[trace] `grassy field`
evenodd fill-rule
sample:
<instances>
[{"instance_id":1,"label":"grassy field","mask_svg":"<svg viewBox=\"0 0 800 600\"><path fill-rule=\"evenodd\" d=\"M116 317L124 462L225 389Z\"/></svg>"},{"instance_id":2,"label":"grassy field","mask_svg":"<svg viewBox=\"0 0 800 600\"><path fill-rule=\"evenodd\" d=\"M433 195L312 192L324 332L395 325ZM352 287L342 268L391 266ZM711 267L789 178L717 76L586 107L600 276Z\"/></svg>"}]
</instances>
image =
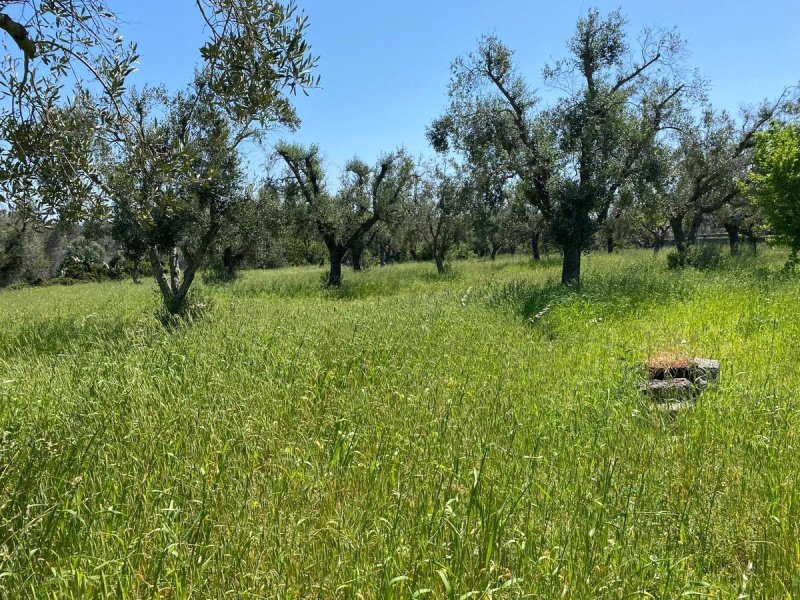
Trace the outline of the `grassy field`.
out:
<instances>
[{"instance_id":1,"label":"grassy field","mask_svg":"<svg viewBox=\"0 0 800 600\"><path fill-rule=\"evenodd\" d=\"M666 270L664 256L633 252L586 257L583 288L577 293L556 286L560 265L555 257L533 266L522 258L456 263L451 274L437 278L433 264L410 264L347 274L341 291L323 291L318 268L249 273L230 287L203 288L211 311L192 326L167 333L157 322L155 287L120 282L0 292L0 598L678 598L800 598L800 278L781 277L779 252L742 259L713 272ZM697 407L671 420L635 391L642 361L665 350L721 359L722 382L701 395Z\"/></svg>"}]
</instances>

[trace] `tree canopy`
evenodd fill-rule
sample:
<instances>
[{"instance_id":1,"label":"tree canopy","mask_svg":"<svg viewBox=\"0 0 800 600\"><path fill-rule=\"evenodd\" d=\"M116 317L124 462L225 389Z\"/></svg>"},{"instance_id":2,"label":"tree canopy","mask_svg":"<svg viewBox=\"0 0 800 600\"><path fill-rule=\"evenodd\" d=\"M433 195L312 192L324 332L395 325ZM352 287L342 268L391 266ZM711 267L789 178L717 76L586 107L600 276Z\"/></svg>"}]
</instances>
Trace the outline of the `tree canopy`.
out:
<instances>
[{"instance_id":1,"label":"tree canopy","mask_svg":"<svg viewBox=\"0 0 800 600\"><path fill-rule=\"evenodd\" d=\"M749 174L752 184L751 193L762 209L774 233L779 240L789 245L792 251L792 261L796 263L800 245L800 124L796 123L786 124L773 123L768 130L760 133L756 136L756 147L754 159L754 170Z\"/></svg>"}]
</instances>

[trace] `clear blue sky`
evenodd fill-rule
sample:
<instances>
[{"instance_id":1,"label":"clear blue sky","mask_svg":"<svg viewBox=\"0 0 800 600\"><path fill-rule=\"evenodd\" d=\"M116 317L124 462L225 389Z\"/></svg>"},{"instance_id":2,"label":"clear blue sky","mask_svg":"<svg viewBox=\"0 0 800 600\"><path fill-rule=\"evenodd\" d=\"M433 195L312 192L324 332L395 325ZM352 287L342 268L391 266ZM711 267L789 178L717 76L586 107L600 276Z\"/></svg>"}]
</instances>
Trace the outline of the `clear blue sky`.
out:
<instances>
[{"instance_id":1,"label":"clear blue sky","mask_svg":"<svg viewBox=\"0 0 800 600\"><path fill-rule=\"evenodd\" d=\"M408 0L399 3L382 0L298 0L311 22L309 37L319 61L322 88L295 102L303 125L297 133L275 132L274 137L319 144L334 176L347 159L357 154L371 163L381 152L403 146L414 155L429 153L424 134L426 125L445 108L450 61L475 47L478 36L494 32L515 50L518 63L534 85L541 88L541 68L552 58L562 57L577 18L593 5L605 12L620 7L629 18L632 34L649 25L677 28L687 41L690 54L688 62L710 81L709 98L715 106L736 112L742 103L752 103L779 94L784 87L800 81L800 0L713 0L637 0L593 3L576 0ZM138 42L143 60L134 82L164 83L175 88L188 82L205 33L192 0L111 0L125 21L124 33ZM264 162L261 156L251 155L252 169Z\"/></svg>"}]
</instances>

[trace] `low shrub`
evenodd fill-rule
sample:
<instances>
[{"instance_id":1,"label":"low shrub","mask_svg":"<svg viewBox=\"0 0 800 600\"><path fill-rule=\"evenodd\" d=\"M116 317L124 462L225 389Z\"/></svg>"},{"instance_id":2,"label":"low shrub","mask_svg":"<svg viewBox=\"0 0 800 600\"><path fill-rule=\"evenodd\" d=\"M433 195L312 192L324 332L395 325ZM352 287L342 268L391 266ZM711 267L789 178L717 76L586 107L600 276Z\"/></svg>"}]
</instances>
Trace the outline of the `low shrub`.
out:
<instances>
[{"instance_id":1,"label":"low shrub","mask_svg":"<svg viewBox=\"0 0 800 600\"><path fill-rule=\"evenodd\" d=\"M701 245L699 246L691 246L687 251L682 253L674 250L667 254L667 265L669 269L674 269L683 268L689 266L701 270L709 270L718 269L722 263L722 253L719 245Z\"/></svg>"},{"instance_id":2,"label":"low shrub","mask_svg":"<svg viewBox=\"0 0 800 600\"><path fill-rule=\"evenodd\" d=\"M35 233L30 230L14 231L6 240L0 250L0 287L5 287L17 284L36 284L42 281L46 275L48 263L38 239Z\"/></svg>"},{"instance_id":3,"label":"low shrub","mask_svg":"<svg viewBox=\"0 0 800 600\"><path fill-rule=\"evenodd\" d=\"M475 258L477 257L477 254L472 250L468 244L461 242L453 248L448 254L448 259L461 260L465 260Z\"/></svg>"},{"instance_id":4,"label":"low shrub","mask_svg":"<svg viewBox=\"0 0 800 600\"><path fill-rule=\"evenodd\" d=\"M65 280L91 282L99 282L113 280L119 280L125 278L128 273L121 267L113 268L104 263L93 262L88 264L77 262L71 262L62 268L60 279Z\"/></svg>"},{"instance_id":5,"label":"low shrub","mask_svg":"<svg viewBox=\"0 0 800 600\"><path fill-rule=\"evenodd\" d=\"M686 253L680 253L677 251L670 251L667 255L667 264L668 268L672 270L685 267L686 265Z\"/></svg>"},{"instance_id":6,"label":"low shrub","mask_svg":"<svg viewBox=\"0 0 800 600\"><path fill-rule=\"evenodd\" d=\"M699 245L690 247L686 254L686 264L700 270L710 270L720 268L722 261L722 255L720 246L716 245Z\"/></svg>"}]
</instances>

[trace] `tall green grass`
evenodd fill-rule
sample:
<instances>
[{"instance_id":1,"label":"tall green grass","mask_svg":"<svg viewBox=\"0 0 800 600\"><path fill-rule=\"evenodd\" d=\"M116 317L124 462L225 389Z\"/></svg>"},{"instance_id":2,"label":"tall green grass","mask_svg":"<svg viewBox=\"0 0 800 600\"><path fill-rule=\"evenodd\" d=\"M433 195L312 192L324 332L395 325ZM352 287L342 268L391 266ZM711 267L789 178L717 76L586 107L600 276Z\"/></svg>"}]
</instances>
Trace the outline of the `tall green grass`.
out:
<instances>
[{"instance_id":1,"label":"tall green grass","mask_svg":"<svg viewBox=\"0 0 800 600\"><path fill-rule=\"evenodd\" d=\"M15 598L674 598L678 597L793 598L800 596L800 321L800 280L779 274L784 256L774 253L727 263L717 272L667 271L663 259L644 252L588 256L581 290L558 287L558 260L532 265L521 259L456 263L451 274L441 279L430 264L410 264L348 274L342 291L322 290L318 268L249 273L231 286L201 290L214 301L210 314L191 326L167 332L157 321L158 300L152 287L120 283L0 292L0 597ZM721 359L722 382L702 394L696 407L670 420L636 392L640 364L648 355L667 349Z\"/></svg>"}]
</instances>

